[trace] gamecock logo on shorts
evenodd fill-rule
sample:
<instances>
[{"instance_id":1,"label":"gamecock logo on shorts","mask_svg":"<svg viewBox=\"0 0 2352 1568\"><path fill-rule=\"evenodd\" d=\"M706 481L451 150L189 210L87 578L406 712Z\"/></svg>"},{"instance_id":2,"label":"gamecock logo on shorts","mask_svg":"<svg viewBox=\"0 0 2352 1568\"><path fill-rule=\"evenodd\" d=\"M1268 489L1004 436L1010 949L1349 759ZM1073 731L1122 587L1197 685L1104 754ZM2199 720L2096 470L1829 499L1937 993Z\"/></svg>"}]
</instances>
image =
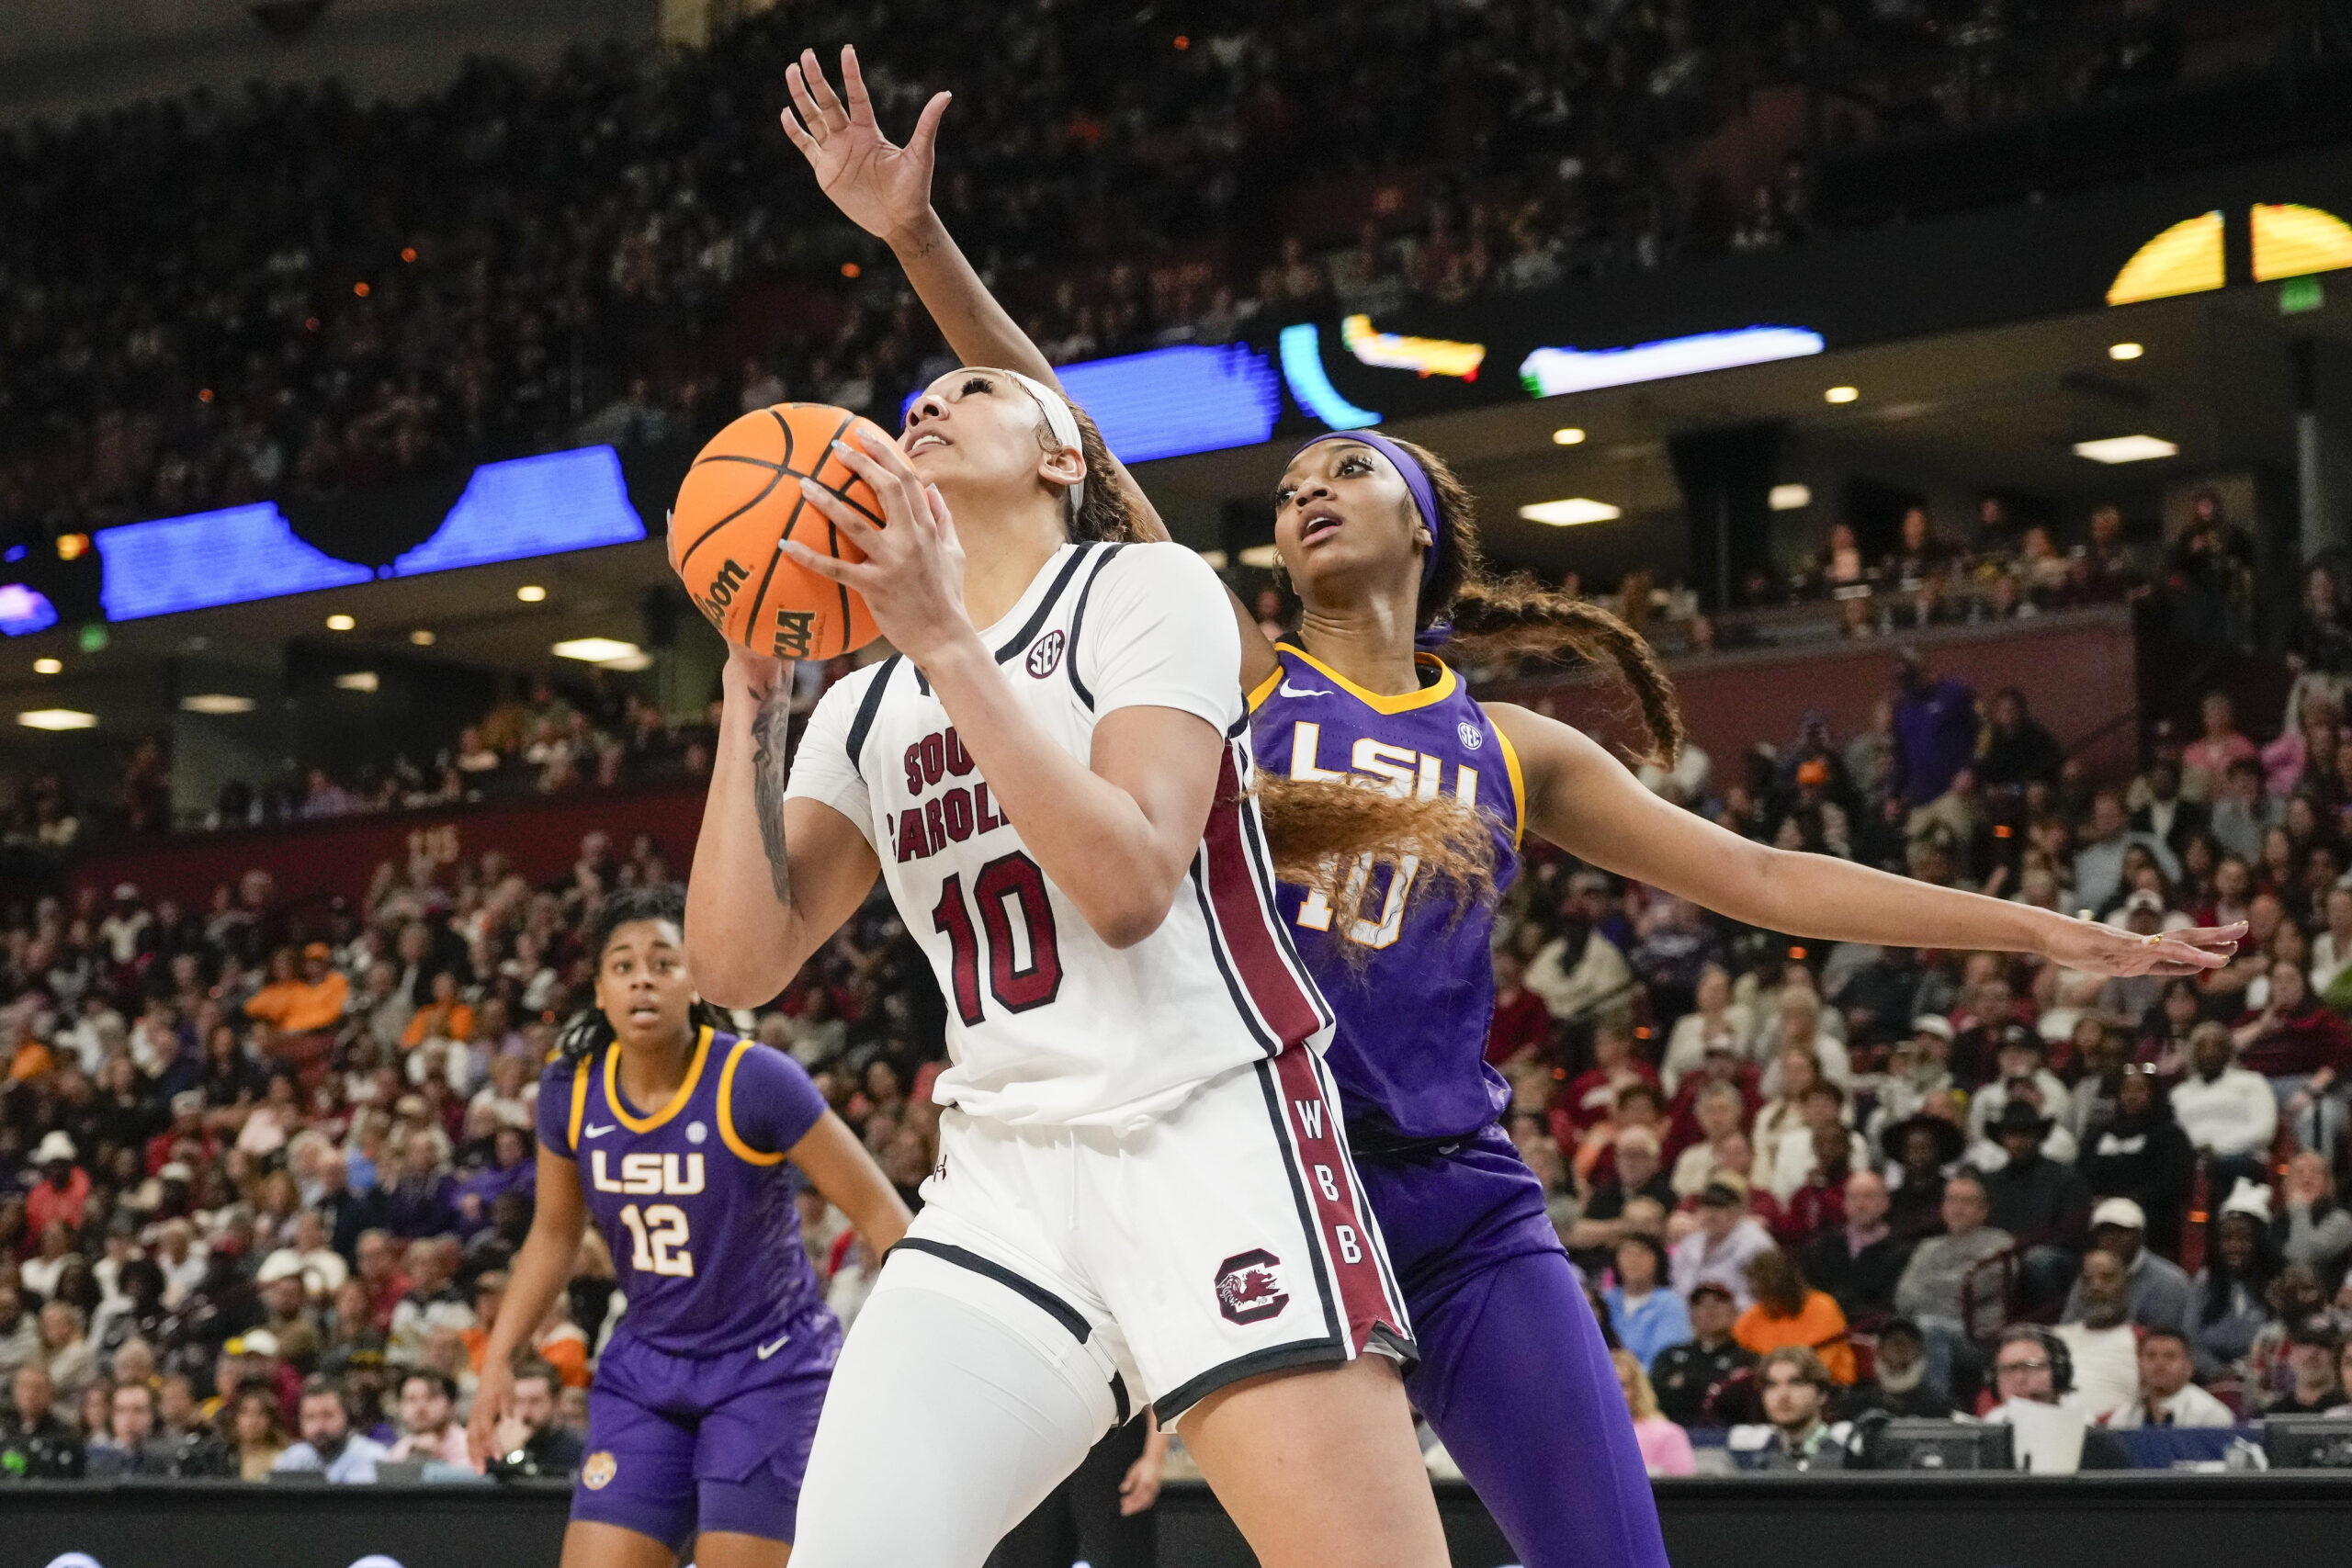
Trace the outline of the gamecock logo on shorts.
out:
<instances>
[{"instance_id":1,"label":"gamecock logo on shorts","mask_svg":"<svg viewBox=\"0 0 2352 1568\"><path fill-rule=\"evenodd\" d=\"M1282 1288L1279 1258L1264 1249L1255 1249L1228 1258L1220 1266L1214 1284L1221 1314L1231 1322L1243 1325L1258 1323L1280 1314L1291 1298Z\"/></svg>"},{"instance_id":2,"label":"gamecock logo on shorts","mask_svg":"<svg viewBox=\"0 0 2352 1568\"><path fill-rule=\"evenodd\" d=\"M1024 661L1028 672L1035 678L1043 679L1051 674L1060 662L1066 641L1065 633L1057 628L1047 633L1031 647Z\"/></svg>"},{"instance_id":3,"label":"gamecock logo on shorts","mask_svg":"<svg viewBox=\"0 0 2352 1568\"><path fill-rule=\"evenodd\" d=\"M582 1465L581 1478L582 1484L591 1490L601 1490L616 1477L617 1466L614 1454L607 1450L601 1450L589 1456Z\"/></svg>"}]
</instances>

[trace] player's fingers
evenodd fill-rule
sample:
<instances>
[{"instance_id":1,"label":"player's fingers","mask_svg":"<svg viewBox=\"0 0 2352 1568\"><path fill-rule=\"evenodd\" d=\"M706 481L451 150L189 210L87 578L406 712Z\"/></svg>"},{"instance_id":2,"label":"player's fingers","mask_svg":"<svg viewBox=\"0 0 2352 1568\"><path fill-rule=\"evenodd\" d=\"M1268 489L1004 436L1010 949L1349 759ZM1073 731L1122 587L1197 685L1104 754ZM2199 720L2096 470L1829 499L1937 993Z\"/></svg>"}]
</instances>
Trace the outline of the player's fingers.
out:
<instances>
[{"instance_id":1,"label":"player's fingers","mask_svg":"<svg viewBox=\"0 0 2352 1568\"><path fill-rule=\"evenodd\" d=\"M780 121L787 138L801 153L813 164L817 158L820 143L803 127L791 107L787 107L780 111Z\"/></svg>"},{"instance_id":2,"label":"player's fingers","mask_svg":"<svg viewBox=\"0 0 2352 1568\"><path fill-rule=\"evenodd\" d=\"M2193 945L2176 940L2167 939L2155 944L2154 950L2160 962L2187 964L2195 969L2221 968L2231 960L2227 953Z\"/></svg>"},{"instance_id":3,"label":"player's fingers","mask_svg":"<svg viewBox=\"0 0 2352 1568\"><path fill-rule=\"evenodd\" d=\"M801 59L804 78L822 114L827 130L840 130L848 128L849 117L822 69L813 49L804 49Z\"/></svg>"},{"instance_id":4,"label":"player's fingers","mask_svg":"<svg viewBox=\"0 0 2352 1568\"><path fill-rule=\"evenodd\" d=\"M881 534L860 511L808 478L803 477L799 482L803 498L836 525L842 536L870 555L882 547Z\"/></svg>"},{"instance_id":5,"label":"player's fingers","mask_svg":"<svg viewBox=\"0 0 2352 1568\"><path fill-rule=\"evenodd\" d=\"M960 549L960 540L950 509L935 483L924 486L924 496L927 502L927 511L944 543L949 547Z\"/></svg>"},{"instance_id":6,"label":"player's fingers","mask_svg":"<svg viewBox=\"0 0 2352 1568\"><path fill-rule=\"evenodd\" d=\"M820 108L810 92L802 62L795 62L787 66L786 79L793 107L797 110L812 141L821 146L827 127ZM813 60L813 54L807 54L807 59Z\"/></svg>"},{"instance_id":7,"label":"player's fingers","mask_svg":"<svg viewBox=\"0 0 2352 1568\"><path fill-rule=\"evenodd\" d=\"M902 516L910 522L923 521L927 511L917 479L900 449L887 437L854 430L849 442L835 441L833 449L874 489L888 516Z\"/></svg>"},{"instance_id":8,"label":"player's fingers","mask_svg":"<svg viewBox=\"0 0 2352 1568\"><path fill-rule=\"evenodd\" d=\"M805 570L833 581L845 584L863 593L866 591L868 580L860 576L860 569L831 556L815 551L797 541L785 541L779 546L781 553Z\"/></svg>"},{"instance_id":9,"label":"player's fingers","mask_svg":"<svg viewBox=\"0 0 2352 1568\"><path fill-rule=\"evenodd\" d=\"M941 91L932 97L922 111L907 143L907 150L927 165L934 160L938 128L952 99L952 92Z\"/></svg>"},{"instance_id":10,"label":"player's fingers","mask_svg":"<svg viewBox=\"0 0 2352 1568\"><path fill-rule=\"evenodd\" d=\"M870 97L864 81L854 45L844 45L842 53L842 95L846 102L851 123L862 126L874 126L876 119Z\"/></svg>"}]
</instances>

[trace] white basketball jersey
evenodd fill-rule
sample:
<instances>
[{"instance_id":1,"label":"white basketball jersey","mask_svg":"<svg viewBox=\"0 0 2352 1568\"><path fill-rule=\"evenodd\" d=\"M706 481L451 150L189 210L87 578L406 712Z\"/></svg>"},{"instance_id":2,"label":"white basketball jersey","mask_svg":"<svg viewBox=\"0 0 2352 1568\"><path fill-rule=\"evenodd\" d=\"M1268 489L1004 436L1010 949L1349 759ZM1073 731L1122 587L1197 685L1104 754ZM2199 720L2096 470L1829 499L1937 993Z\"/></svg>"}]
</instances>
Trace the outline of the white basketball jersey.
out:
<instances>
[{"instance_id":1,"label":"white basketball jersey","mask_svg":"<svg viewBox=\"0 0 2352 1568\"><path fill-rule=\"evenodd\" d=\"M1248 787L1251 767L1231 605L1212 570L1188 548L1167 544L1065 546L1047 561L1011 613L980 635L1046 732L1083 763L1100 716L1125 706L1169 706L1201 716L1226 737L1216 792L1199 850L1164 923L1125 950L1107 945L1032 857L956 735L944 708L911 661L899 656L842 679L820 701L796 754L786 793L830 806L853 820L875 848L901 919L927 953L947 1001L950 1066L935 1097L971 1114L1012 1123L1102 1124L1130 1131L1170 1110L1219 1072L1328 1037L1331 1018L1277 918L1270 861Z\"/></svg>"}]
</instances>

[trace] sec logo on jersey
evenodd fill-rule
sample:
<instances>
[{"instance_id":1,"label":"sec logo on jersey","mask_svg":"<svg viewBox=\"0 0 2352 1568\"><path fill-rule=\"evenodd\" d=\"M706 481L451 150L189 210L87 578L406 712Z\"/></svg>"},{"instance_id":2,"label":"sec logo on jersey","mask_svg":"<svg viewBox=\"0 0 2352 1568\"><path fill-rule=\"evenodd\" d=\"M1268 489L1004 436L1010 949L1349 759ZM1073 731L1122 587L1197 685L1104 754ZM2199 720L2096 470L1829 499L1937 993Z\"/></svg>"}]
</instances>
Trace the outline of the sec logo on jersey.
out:
<instances>
[{"instance_id":1,"label":"sec logo on jersey","mask_svg":"<svg viewBox=\"0 0 2352 1568\"><path fill-rule=\"evenodd\" d=\"M1457 738L1465 749L1476 750L1483 747L1483 734L1478 727L1466 720L1457 723Z\"/></svg>"},{"instance_id":2,"label":"sec logo on jersey","mask_svg":"<svg viewBox=\"0 0 2352 1568\"><path fill-rule=\"evenodd\" d=\"M1057 627L1042 637L1031 647L1024 662L1028 672L1035 678L1043 679L1050 675L1058 666L1066 643L1065 632Z\"/></svg>"},{"instance_id":3,"label":"sec logo on jersey","mask_svg":"<svg viewBox=\"0 0 2352 1568\"><path fill-rule=\"evenodd\" d=\"M1291 1298L1281 1287L1279 1258L1261 1247L1228 1258L1219 1267L1215 1284L1220 1313L1229 1321L1245 1325L1278 1316Z\"/></svg>"},{"instance_id":4,"label":"sec logo on jersey","mask_svg":"<svg viewBox=\"0 0 2352 1568\"><path fill-rule=\"evenodd\" d=\"M583 1463L581 1473L581 1483L590 1490L601 1490L611 1483L616 1475L617 1466L615 1456L609 1450L601 1450L589 1456Z\"/></svg>"}]
</instances>

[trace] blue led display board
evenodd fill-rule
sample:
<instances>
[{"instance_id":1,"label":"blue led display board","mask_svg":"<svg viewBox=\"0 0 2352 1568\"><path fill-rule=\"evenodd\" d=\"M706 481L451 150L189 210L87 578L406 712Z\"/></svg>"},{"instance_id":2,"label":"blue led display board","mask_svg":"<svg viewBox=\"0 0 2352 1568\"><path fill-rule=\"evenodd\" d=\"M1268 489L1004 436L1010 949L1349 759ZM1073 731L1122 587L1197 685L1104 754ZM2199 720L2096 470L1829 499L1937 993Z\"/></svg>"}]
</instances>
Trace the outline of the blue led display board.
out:
<instances>
[{"instance_id":1,"label":"blue led display board","mask_svg":"<svg viewBox=\"0 0 2352 1568\"><path fill-rule=\"evenodd\" d=\"M1217 345L1179 345L1057 367L1055 371L1072 400L1092 416L1113 453L1127 464L1263 443L1269 439L1282 411L1280 384L1267 355L1244 343ZM900 419L921 393L920 388L901 400Z\"/></svg>"},{"instance_id":2,"label":"blue led display board","mask_svg":"<svg viewBox=\"0 0 2352 1568\"><path fill-rule=\"evenodd\" d=\"M93 536L104 570L99 602L107 621L124 621L368 582L375 576L367 567L336 559L299 538L276 502L264 502L103 529Z\"/></svg>"},{"instance_id":3,"label":"blue led display board","mask_svg":"<svg viewBox=\"0 0 2352 1568\"><path fill-rule=\"evenodd\" d=\"M368 567L337 558L298 536L276 502L266 502L102 529L93 536L104 570L99 604L107 621L124 621L368 582L379 575ZM409 576L641 540L647 529L628 500L617 453L601 446L482 465L432 536L398 558L381 575ZM0 612L0 631L15 632Z\"/></svg>"},{"instance_id":4,"label":"blue led display board","mask_svg":"<svg viewBox=\"0 0 2352 1568\"><path fill-rule=\"evenodd\" d=\"M487 464L479 468L435 534L392 562L392 576L408 576L641 540L647 528L629 502L617 452L607 445Z\"/></svg>"}]
</instances>

